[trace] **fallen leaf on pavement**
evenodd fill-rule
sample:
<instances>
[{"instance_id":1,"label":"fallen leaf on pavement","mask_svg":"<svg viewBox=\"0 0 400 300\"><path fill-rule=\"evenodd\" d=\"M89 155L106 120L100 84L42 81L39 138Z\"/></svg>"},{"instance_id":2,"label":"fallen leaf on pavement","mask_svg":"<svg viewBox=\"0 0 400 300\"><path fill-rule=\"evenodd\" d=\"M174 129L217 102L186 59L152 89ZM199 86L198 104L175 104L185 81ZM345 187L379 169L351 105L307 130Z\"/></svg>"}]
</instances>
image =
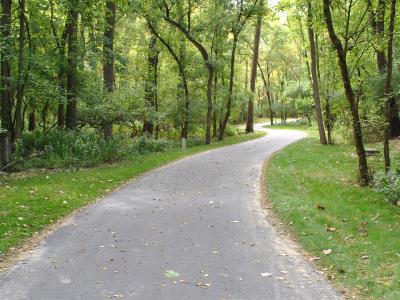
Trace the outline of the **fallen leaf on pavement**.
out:
<instances>
[{"instance_id":1,"label":"fallen leaf on pavement","mask_svg":"<svg viewBox=\"0 0 400 300\"><path fill-rule=\"evenodd\" d=\"M172 270L167 271L165 272L165 276L168 278L175 278L180 276L180 274L179 273Z\"/></svg>"},{"instance_id":2,"label":"fallen leaf on pavement","mask_svg":"<svg viewBox=\"0 0 400 300\"><path fill-rule=\"evenodd\" d=\"M211 285L207 283L205 283L199 282L201 283L197 283L196 286L201 288L205 289Z\"/></svg>"}]
</instances>

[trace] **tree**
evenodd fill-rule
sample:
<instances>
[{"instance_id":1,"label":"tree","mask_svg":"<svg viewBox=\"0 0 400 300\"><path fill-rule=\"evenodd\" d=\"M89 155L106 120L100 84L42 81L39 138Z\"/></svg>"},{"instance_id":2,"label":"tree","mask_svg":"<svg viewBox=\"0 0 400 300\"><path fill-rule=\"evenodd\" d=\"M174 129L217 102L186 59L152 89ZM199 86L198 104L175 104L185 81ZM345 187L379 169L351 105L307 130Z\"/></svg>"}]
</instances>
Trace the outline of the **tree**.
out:
<instances>
[{"instance_id":1,"label":"tree","mask_svg":"<svg viewBox=\"0 0 400 300\"><path fill-rule=\"evenodd\" d=\"M201 55L208 72L207 87L207 113L206 132L206 136L205 143L210 145L211 141L211 128L213 105L212 92L213 86L214 70L214 66L209 53L204 45L197 39L193 36L190 30L190 18L189 21L188 28L186 28L181 24L173 19L172 20L170 8L167 3L167 2L163 0L160 8L163 12L163 16L164 20L182 32L190 42L194 45Z\"/></svg>"},{"instance_id":2,"label":"tree","mask_svg":"<svg viewBox=\"0 0 400 300\"><path fill-rule=\"evenodd\" d=\"M390 121L392 112L391 107L391 99L393 99L392 95L393 91L392 86L393 62L393 44L395 24L396 12L396 8L397 0L391 0L390 17L388 32L387 53L387 68L385 85L384 92L385 115L386 123L384 133L384 155L385 167L386 171L390 171L390 155L389 142L391 127Z\"/></svg>"},{"instance_id":3,"label":"tree","mask_svg":"<svg viewBox=\"0 0 400 300\"><path fill-rule=\"evenodd\" d=\"M11 24L12 2L11 0L2 0L1 3L2 8L1 25L1 31L3 43L7 46L2 48L1 55L1 94L0 92L1 100L1 127L6 130L11 138L13 135L12 106L12 95L10 78L11 76L11 32Z\"/></svg>"},{"instance_id":4,"label":"tree","mask_svg":"<svg viewBox=\"0 0 400 300\"><path fill-rule=\"evenodd\" d=\"M232 47L231 54L230 65L229 86L227 99L226 112L220 127L218 139L223 141L225 130L229 120L231 113L233 93L235 75L235 71L236 53L240 34L248 20L251 17L255 10L256 6L259 1L255 0L250 7L246 8L241 0L237 5L237 14L230 30L232 34Z\"/></svg>"},{"instance_id":5,"label":"tree","mask_svg":"<svg viewBox=\"0 0 400 300\"><path fill-rule=\"evenodd\" d=\"M254 119L254 99L256 83L259 49L261 33L262 21L262 12L260 12L257 17L257 21L255 29L254 43L253 50L253 55L251 72L250 85L251 94L249 98L248 105L247 117L246 128L246 133L250 133L254 131L253 127Z\"/></svg>"},{"instance_id":6,"label":"tree","mask_svg":"<svg viewBox=\"0 0 400 300\"><path fill-rule=\"evenodd\" d=\"M311 0L307 0L307 24L309 43L310 48L311 64L311 70L313 94L315 105L317 123L319 132L320 142L321 144L326 145L327 143L323 121L319 85L317 71L317 52L315 42L314 32L313 25L313 16L312 11Z\"/></svg>"},{"instance_id":7,"label":"tree","mask_svg":"<svg viewBox=\"0 0 400 300\"><path fill-rule=\"evenodd\" d=\"M22 107L24 95L24 90L25 86L24 79L24 66L25 34L25 0L19 0L19 36L18 59L18 64L17 87L16 98L15 117L14 136L14 140L20 139L21 135L23 122Z\"/></svg>"},{"instance_id":8,"label":"tree","mask_svg":"<svg viewBox=\"0 0 400 300\"><path fill-rule=\"evenodd\" d=\"M348 49L344 48L342 43L336 34L333 23L330 5L331 0L323 0L323 8L325 20L329 35L333 46L336 51L343 84L347 100L350 107L352 118L353 134L358 157L358 168L361 185L368 185L370 179L366 155L363 140L360 119L358 109L358 105L351 82L346 54ZM349 15L352 7L352 2L349 5Z\"/></svg>"},{"instance_id":9,"label":"tree","mask_svg":"<svg viewBox=\"0 0 400 300\"><path fill-rule=\"evenodd\" d=\"M67 27L68 39L68 56L67 79L67 98L66 121L66 127L69 129L75 129L77 125L77 90L78 80L77 76L78 54L78 0L71 0L68 15Z\"/></svg>"},{"instance_id":10,"label":"tree","mask_svg":"<svg viewBox=\"0 0 400 300\"><path fill-rule=\"evenodd\" d=\"M114 92L115 88L114 55L114 41L116 21L116 6L114 0L106 0L105 20L105 24L103 46L103 54L104 58L103 67L103 81L104 89L108 97ZM112 135L113 127L113 123L108 123L103 124L103 128L104 138L109 139Z\"/></svg>"},{"instance_id":11,"label":"tree","mask_svg":"<svg viewBox=\"0 0 400 300\"><path fill-rule=\"evenodd\" d=\"M157 75L158 67L159 52L157 48L157 37L154 35L152 35L149 42L148 57L148 65L147 76L145 86L145 106L146 112L143 129L143 132L149 135L153 135L154 131L154 123L151 116L156 111L157 103L157 81L158 73ZM150 117L148 116L150 112Z\"/></svg>"}]
</instances>

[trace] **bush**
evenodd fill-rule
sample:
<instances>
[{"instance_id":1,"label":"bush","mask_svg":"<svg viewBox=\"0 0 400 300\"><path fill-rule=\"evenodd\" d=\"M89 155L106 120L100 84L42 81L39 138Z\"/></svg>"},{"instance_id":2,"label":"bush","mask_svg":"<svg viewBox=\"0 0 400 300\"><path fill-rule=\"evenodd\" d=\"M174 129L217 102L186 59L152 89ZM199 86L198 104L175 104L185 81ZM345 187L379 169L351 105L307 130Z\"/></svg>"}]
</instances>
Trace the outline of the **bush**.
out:
<instances>
[{"instance_id":1,"label":"bush","mask_svg":"<svg viewBox=\"0 0 400 300\"><path fill-rule=\"evenodd\" d=\"M378 171L374 176L373 186L375 190L381 193L385 196L386 200L396 205L400 200L400 173L397 171L391 171L387 172L383 171Z\"/></svg>"},{"instance_id":2,"label":"bush","mask_svg":"<svg viewBox=\"0 0 400 300\"><path fill-rule=\"evenodd\" d=\"M144 154L154 152L162 152L173 147L173 143L166 140L155 140L150 137L141 137L132 139L122 135L114 135L112 139L105 140L99 132L93 129L84 129L77 131L51 130L45 134L38 131L24 134L21 140L17 142L15 153L13 155L13 161L16 162L15 167L16 171L21 170L43 168L68 168L91 167L107 162L112 162L132 158L136 155Z\"/></svg>"},{"instance_id":3,"label":"bush","mask_svg":"<svg viewBox=\"0 0 400 300\"><path fill-rule=\"evenodd\" d=\"M228 137L234 136L237 135L237 131L235 127L231 126L228 125L225 130L225 136Z\"/></svg>"}]
</instances>

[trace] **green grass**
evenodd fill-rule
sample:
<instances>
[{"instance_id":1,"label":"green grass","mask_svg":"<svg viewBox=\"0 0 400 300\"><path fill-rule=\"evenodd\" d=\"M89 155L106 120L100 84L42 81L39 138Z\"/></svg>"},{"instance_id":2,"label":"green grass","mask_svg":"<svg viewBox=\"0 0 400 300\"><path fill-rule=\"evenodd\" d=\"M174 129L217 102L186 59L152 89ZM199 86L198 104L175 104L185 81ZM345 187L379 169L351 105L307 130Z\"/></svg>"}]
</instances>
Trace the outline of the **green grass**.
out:
<instances>
[{"instance_id":1,"label":"green grass","mask_svg":"<svg viewBox=\"0 0 400 300\"><path fill-rule=\"evenodd\" d=\"M20 178L14 175L0 178L0 253L6 253L11 247L15 247L34 234L59 219L70 214L75 210L105 195L122 184L148 171L185 156L220 147L250 140L263 136L266 133L255 133L255 134L227 137L223 142L215 142L208 146L204 145L190 148L185 151L175 149L160 153L138 156L131 160L117 164L103 166L96 168L70 172L48 173Z\"/></svg>"},{"instance_id":2,"label":"green grass","mask_svg":"<svg viewBox=\"0 0 400 300\"><path fill-rule=\"evenodd\" d=\"M326 146L319 145L315 134L311 133L310 138L288 147L273 158L268 166L266 177L268 196L280 218L287 224L305 250L312 255L320 257L318 263L339 287L347 287L350 293L355 293L357 299L400 299L400 208L388 204L381 195L369 188L361 188L356 183L357 162L354 153L354 147L346 145ZM372 166L382 165L381 160L376 158L370 162ZM332 255L325 255L321 252L326 249L333 249ZM337 229L332 232L326 230L333 227ZM320 205L326 209L316 208Z\"/></svg>"}]
</instances>

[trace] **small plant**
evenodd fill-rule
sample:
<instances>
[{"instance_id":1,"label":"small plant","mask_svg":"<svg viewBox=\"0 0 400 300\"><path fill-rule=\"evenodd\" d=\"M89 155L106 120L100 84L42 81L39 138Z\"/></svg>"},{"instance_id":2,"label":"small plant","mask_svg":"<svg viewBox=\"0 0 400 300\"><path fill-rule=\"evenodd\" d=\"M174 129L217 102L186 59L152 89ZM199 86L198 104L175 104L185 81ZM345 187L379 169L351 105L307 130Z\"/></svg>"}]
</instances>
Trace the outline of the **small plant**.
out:
<instances>
[{"instance_id":1,"label":"small plant","mask_svg":"<svg viewBox=\"0 0 400 300\"><path fill-rule=\"evenodd\" d=\"M400 203L400 173L397 171L390 171L386 172L384 171L380 171L375 173L374 177L373 186L376 191L384 195L387 201L397 205Z\"/></svg>"}]
</instances>

